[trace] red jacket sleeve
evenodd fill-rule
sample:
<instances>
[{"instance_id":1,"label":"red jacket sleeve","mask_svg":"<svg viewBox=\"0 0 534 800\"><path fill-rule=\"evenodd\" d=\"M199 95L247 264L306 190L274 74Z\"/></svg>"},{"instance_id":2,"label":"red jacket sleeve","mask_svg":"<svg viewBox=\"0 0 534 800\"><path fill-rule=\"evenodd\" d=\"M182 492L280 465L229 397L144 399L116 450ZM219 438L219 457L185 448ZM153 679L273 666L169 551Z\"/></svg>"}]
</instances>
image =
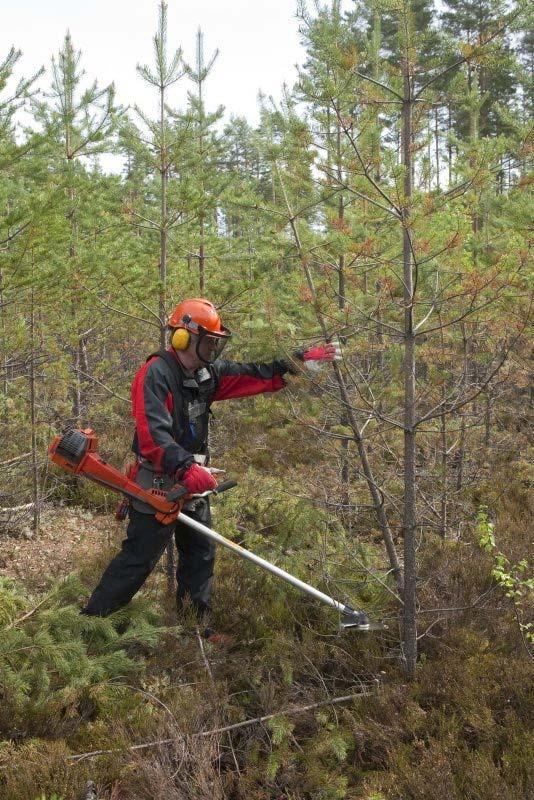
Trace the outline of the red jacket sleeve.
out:
<instances>
[{"instance_id":1,"label":"red jacket sleeve","mask_svg":"<svg viewBox=\"0 0 534 800\"><path fill-rule=\"evenodd\" d=\"M280 359L267 364L243 363L219 359L214 365L217 382L217 388L213 398L214 401L238 398L279 391L287 384L282 377L288 370L286 363Z\"/></svg>"}]
</instances>

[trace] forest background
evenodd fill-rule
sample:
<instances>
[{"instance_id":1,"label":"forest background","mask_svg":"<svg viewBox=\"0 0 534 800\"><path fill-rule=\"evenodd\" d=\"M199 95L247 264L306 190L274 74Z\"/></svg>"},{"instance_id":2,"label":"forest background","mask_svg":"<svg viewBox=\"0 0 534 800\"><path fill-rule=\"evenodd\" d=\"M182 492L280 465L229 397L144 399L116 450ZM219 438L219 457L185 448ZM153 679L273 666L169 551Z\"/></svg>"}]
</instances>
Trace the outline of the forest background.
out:
<instances>
[{"instance_id":1,"label":"forest background","mask_svg":"<svg viewBox=\"0 0 534 800\"><path fill-rule=\"evenodd\" d=\"M151 64L138 66L139 77L152 88L159 113L122 108L112 86L101 88L82 72L83 58L68 34L50 65L48 90L37 94L34 77L12 80L21 55L13 48L0 63L0 388L2 577L0 587L1 796L8 798L362 798L473 798L532 797L532 635L529 551L532 479L529 419L533 388L529 368L531 289L530 251L533 51L528 5L488 0L358 2L347 12L335 1L297 12L306 56L296 83L278 103L262 97L258 125L205 106L205 87L218 64L198 33L195 62L186 63L160 3ZM236 475L240 487L216 502L215 528L389 626L363 637L336 634L332 613L228 556L219 556L216 622L234 628L238 645L225 655L209 650L186 619L177 626L162 565L133 604L107 620L80 619L77 608L125 531L112 518L114 498L95 486L75 483L49 467L46 448L56 431L91 425L101 438L100 454L119 466L130 447L129 382L145 356L165 343L165 318L181 297L205 295L216 302L233 331L232 359L266 359L327 338L340 340L344 359L321 373L291 378L285 392L216 407L211 433L212 459ZM58 545L74 527L72 573L55 582L54 555L39 561L44 529ZM40 579L15 567L22 540L40 566ZM171 88L180 80L190 87L184 108L170 105ZM111 153L123 161L120 173L104 173L98 157ZM21 130L16 116L23 107L30 122Z\"/></svg>"}]
</instances>

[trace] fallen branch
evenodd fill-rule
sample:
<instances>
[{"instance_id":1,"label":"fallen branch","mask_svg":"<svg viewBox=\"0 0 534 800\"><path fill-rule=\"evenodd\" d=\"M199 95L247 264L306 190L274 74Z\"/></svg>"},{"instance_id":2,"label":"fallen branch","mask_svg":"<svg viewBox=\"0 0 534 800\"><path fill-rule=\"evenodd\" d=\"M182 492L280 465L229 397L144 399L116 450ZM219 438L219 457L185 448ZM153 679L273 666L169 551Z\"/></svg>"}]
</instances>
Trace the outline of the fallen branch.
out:
<instances>
[{"instance_id":1,"label":"fallen branch","mask_svg":"<svg viewBox=\"0 0 534 800\"><path fill-rule=\"evenodd\" d=\"M34 509L35 503L31 502L26 504L13 507L0 508L0 524L9 524L15 522L17 515L21 513L25 514L28 513Z\"/></svg>"},{"instance_id":2,"label":"fallen branch","mask_svg":"<svg viewBox=\"0 0 534 800\"><path fill-rule=\"evenodd\" d=\"M371 690L330 699L299 707L286 709L266 715L207 731L201 731L188 737L184 735L130 746L125 750L130 751L140 750L169 744L189 738L201 738L224 733L264 722L279 716L303 713L312 710L326 706L349 702L356 698L370 696L374 694ZM77 764L86 759L99 756L123 751L124 747L111 749L98 750L67 756L67 760Z\"/></svg>"},{"instance_id":3,"label":"fallen branch","mask_svg":"<svg viewBox=\"0 0 534 800\"><path fill-rule=\"evenodd\" d=\"M1 462L0 463L0 467L7 466L14 463L29 457L32 454L30 450L29 452L20 455Z\"/></svg>"}]
</instances>

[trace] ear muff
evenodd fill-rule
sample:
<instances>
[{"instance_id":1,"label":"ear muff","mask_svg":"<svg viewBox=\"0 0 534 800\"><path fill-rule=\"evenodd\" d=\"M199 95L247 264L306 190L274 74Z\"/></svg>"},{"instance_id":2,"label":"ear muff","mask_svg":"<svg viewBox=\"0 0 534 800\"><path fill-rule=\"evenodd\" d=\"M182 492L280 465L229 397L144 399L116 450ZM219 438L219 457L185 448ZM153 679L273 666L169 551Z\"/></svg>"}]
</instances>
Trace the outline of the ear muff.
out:
<instances>
[{"instance_id":1,"label":"ear muff","mask_svg":"<svg viewBox=\"0 0 534 800\"><path fill-rule=\"evenodd\" d=\"M190 343L190 334L187 330L182 328L177 328L174 332L171 339L171 344L174 349L179 351L183 351L187 349Z\"/></svg>"}]
</instances>

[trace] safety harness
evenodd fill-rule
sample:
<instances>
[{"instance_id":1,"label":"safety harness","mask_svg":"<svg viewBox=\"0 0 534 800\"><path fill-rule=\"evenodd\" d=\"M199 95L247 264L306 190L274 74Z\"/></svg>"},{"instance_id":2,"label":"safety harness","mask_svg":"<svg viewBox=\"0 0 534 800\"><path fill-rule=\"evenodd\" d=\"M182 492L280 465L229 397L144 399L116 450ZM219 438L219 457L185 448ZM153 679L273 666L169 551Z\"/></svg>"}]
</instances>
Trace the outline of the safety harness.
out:
<instances>
[{"instance_id":1,"label":"safety harness","mask_svg":"<svg viewBox=\"0 0 534 800\"><path fill-rule=\"evenodd\" d=\"M173 400L172 416L173 424L173 437L176 442L189 452L195 455L197 461L202 460L198 457L204 455L207 460L209 418L211 402L216 390L216 380L213 370L210 366L198 369L192 377L185 376L171 351L161 350L148 355L146 362L155 357L161 358L167 366L167 376ZM166 490L174 483L174 478L163 473L157 472L149 462L139 456L138 438L135 431L132 446L133 453L137 453L139 464L135 479L143 488L157 487ZM153 509L137 500L132 500L133 507L145 513L153 513Z\"/></svg>"}]
</instances>

